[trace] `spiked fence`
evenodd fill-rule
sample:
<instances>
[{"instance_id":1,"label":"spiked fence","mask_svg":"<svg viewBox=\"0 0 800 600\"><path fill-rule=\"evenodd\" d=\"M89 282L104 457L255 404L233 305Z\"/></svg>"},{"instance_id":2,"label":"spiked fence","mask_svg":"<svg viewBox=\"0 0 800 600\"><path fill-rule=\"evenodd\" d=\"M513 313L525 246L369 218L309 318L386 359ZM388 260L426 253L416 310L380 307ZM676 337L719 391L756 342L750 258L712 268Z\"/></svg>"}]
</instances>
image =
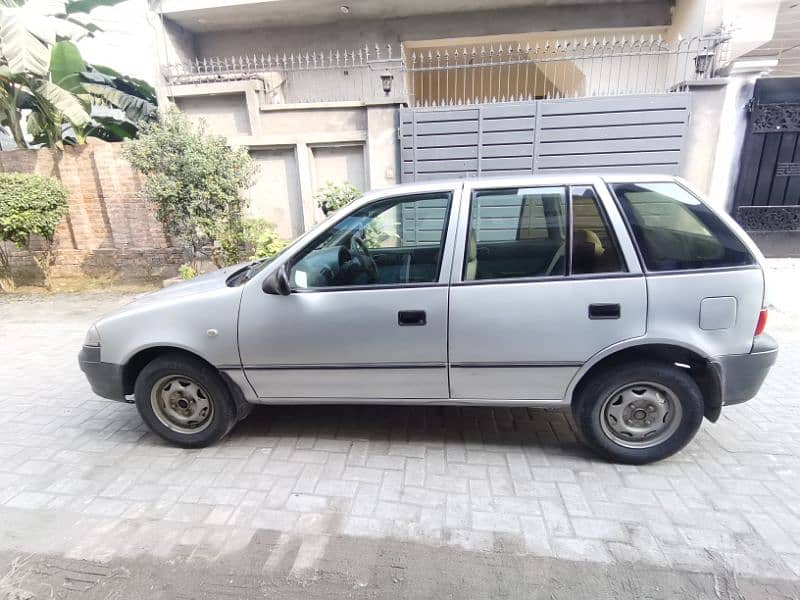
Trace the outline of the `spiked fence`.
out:
<instances>
[{"instance_id":1,"label":"spiked fence","mask_svg":"<svg viewBox=\"0 0 800 600\"><path fill-rule=\"evenodd\" d=\"M724 55L724 37L705 37L681 38L671 43L660 37L649 37L550 41L539 44L515 44L474 47L425 49L406 52L404 66L409 76L409 104L413 106L431 106L470 103L485 103L544 98L598 96L671 91L682 82L712 77Z\"/></svg>"},{"instance_id":2,"label":"spiked fence","mask_svg":"<svg viewBox=\"0 0 800 600\"><path fill-rule=\"evenodd\" d=\"M197 83L229 80L256 79L263 82L264 103L279 103L389 99L415 106L433 106L499 102L548 98L598 96L671 91L680 88L683 82L713 77L716 70L726 59L726 35L666 40L658 36L548 41L534 44L502 44L474 47L402 48L395 54L391 46L376 46L344 51L285 53L219 58L206 58L167 67L165 75L171 84ZM384 86L388 77L389 90Z\"/></svg>"},{"instance_id":3,"label":"spiked fence","mask_svg":"<svg viewBox=\"0 0 800 600\"><path fill-rule=\"evenodd\" d=\"M253 79L263 82L264 103L295 103L335 101L366 101L378 99L406 100L401 58L390 45L376 46L347 50L311 51L291 53L272 53L223 57L198 58L191 62L169 65L164 73L169 84L202 83ZM391 84L389 92L384 91L381 76L390 76Z\"/></svg>"}]
</instances>

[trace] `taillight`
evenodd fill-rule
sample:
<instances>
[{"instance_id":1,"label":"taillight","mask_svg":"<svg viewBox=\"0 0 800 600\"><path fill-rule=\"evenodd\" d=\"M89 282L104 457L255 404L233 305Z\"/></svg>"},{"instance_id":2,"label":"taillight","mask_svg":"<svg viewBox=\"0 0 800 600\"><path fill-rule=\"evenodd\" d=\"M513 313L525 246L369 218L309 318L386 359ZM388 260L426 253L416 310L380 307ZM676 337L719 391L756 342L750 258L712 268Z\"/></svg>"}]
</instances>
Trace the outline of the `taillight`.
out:
<instances>
[{"instance_id":1,"label":"taillight","mask_svg":"<svg viewBox=\"0 0 800 600\"><path fill-rule=\"evenodd\" d=\"M755 337L763 333L767 323L768 314L768 310L765 308L760 311L757 323L754 334Z\"/></svg>"}]
</instances>

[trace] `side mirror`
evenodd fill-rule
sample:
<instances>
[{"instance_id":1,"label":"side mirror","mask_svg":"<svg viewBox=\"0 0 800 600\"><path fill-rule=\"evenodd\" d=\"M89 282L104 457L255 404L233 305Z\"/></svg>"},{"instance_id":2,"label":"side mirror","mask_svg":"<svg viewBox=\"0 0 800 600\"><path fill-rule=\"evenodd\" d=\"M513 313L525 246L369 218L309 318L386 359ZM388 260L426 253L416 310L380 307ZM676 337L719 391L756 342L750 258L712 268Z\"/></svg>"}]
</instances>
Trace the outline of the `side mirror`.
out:
<instances>
[{"instance_id":1,"label":"side mirror","mask_svg":"<svg viewBox=\"0 0 800 600\"><path fill-rule=\"evenodd\" d=\"M287 269L285 265L281 265L277 270L264 280L262 285L262 289L265 293L269 294L286 296L290 295L291 291Z\"/></svg>"}]
</instances>

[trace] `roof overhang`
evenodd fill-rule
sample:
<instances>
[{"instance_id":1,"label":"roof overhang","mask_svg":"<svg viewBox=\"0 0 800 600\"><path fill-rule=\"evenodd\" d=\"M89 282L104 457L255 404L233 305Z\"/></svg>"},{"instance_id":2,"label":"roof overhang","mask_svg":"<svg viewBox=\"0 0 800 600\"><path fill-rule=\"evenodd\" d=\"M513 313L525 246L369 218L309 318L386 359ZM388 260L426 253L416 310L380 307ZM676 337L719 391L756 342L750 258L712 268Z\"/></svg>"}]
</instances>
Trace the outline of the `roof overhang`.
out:
<instances>
[{"instance_id":1,"label":"roof overhang","mask_svg":"<svg viewBox=\"0 0 800 600\"><path fill-rule=\"evenodd\" d=\"M228 30L316 25L328 23L332 24L353 21L402 18L441 14L453 14L455 23L458 14L486 10L487 0L405 0L401 3L394 0L163 0L155 7L159 12L188 31L197 33ZM579 11L581 6L624 5L668 5L670 0L492 0L491 10L544 8L551 9L571 7Z\"/></svg>"}]
</instances>

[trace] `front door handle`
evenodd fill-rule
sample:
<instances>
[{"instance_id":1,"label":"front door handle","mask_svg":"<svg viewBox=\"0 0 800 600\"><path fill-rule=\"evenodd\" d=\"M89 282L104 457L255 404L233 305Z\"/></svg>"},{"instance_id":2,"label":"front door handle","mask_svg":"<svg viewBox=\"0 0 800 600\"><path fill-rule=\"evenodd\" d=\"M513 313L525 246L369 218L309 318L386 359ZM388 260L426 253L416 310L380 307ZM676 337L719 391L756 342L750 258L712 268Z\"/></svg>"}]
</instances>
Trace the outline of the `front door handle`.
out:
<instances>
[{"instance_id":1,"label":"front door handle","mask_svg":"<svg viewBox=\"0 0 800 600\"><path fill-rule=\"evenodd\" d=\"M398 312L398 326L422 326L426 325L426 312L421 310L407 310Z\"/></svg>"},{"instance_id":2,"label":"front door handle","mask_svg":"<svg viewBox=\"0 0 800 600\"><path fill-rule=\"evenodd\" d=\"M590 304L588 308L588 315L589 319L619 319L621 315L621 309L620 304L608 303L610 304L597 303L599 304Z\"/></svg>"}]
</instances>

